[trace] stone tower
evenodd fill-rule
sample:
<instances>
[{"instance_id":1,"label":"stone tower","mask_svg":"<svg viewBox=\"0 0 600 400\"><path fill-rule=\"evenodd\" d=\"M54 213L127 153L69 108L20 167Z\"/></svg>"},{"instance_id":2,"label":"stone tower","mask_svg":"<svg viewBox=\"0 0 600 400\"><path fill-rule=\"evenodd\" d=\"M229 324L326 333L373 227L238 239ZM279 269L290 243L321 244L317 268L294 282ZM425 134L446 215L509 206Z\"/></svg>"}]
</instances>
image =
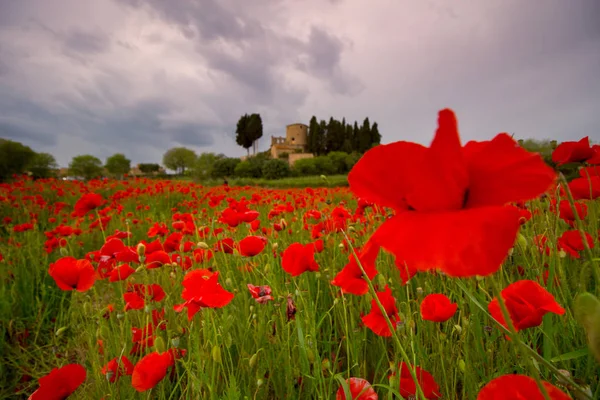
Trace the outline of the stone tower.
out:
<instances>
[{"instance_id":1,"label":"stone tower","mask_svg":"<svg viewBox=\"0 0 600 400\"><path fill-rule=\"evenodd\" d=\"M303 148L307 145L307 134L308 126L304 124L300 123L291 124L286 126L286 144L291 145L295 145L300 146Z\"/></svg>"}]
</instances>

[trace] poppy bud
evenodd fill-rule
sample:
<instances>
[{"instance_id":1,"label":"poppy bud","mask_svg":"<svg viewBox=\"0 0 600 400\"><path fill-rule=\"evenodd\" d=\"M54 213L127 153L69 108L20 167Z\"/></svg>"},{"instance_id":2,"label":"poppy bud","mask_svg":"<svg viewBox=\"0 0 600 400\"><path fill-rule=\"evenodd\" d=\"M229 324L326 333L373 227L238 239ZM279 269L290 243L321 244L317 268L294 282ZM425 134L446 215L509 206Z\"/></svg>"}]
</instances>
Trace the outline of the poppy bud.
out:
<instances>
[{"instance_id":1,"label":"poppy bud","mask_svg":"<svg viewBox=\"0 0 600 400\"><path fill-rule=\"evenodd\" d=\"M252 368L256 365L258 357L258 352L254 354L253 354L251 358L249 360L249 367Z\"/></svg>"},{"instance_id":2,"label":"poppy bud","mask_svg":"<svg viewBox=\"0 0 600 400\"><path fill-rule=\"evenodd\" d=\"M466 364L464 360L460 359L458 362L458 367L461 372L464 373L466 369Z\"/></svg>"},{"instance_id":3,"label":"poppy bud","mask_svg":"<svg viewBox=\"0 0 600 400\"><path fill-rule=\"evenodd\" d=\"M421 287L417 287L416 291L419 296L423 294L423 288Z\"/></svg>"},{"instance_id":4,"label":"poppy bud","mask_svg":"<svg viewBox=\"0 0 600 400\"><path fill-rule=\"evenodd\" d=\"M315 360L315 356L313 351L311 350L313 349L308 348L307 351L307 357L310 363L313 364Z\"/></svg>"},{"instance_id":5,"label":"poppy bud","mask_svg":"<svg viewBox=\"0 0 600 400\"><path fill-rule=\"evenodd\" d=\"M261 387L263 385L264 381L262 379L258 379L257 382L257 387Z\"/></svg>"},{"instance_id":6,"label":"poppy bud","mask_svg":"<svg viewBox=\"0 0 600 400\"><path fill-rule=\"evenodd\" d=\"M138 269L137 267L135 271L136 273L139 272L143 271L146 268L144 267L146 266L142 265L138 267Z\"/></svg>"},{"instance_id":7,"label":"poppy bud","mask_svg":"<svg viewBox=\"0 0 600 400\"><path fill-rule=\"evenodd\" d=\"M207 250L209 249L209 245L208 247L207 243L203 242L198 242L196 246L196 247L200 249Z\"/></svg>"},{"instance_id":8,"label":"poppy bud","mask_svg":"<svg viewBox=\"0 0 600 400\"><path fill-rule=\"evenodd\" d=\"M562 369L561 369L557 372L560 372L560 374L558 377L558 381L563 384L568 384L568 382L563 378L570 378L571 376L570 372L566 370Z\"/></svg>"},{"instance_id":9,"label":"poppy bud","mask_svg":"<svg viewBox=\"0 0 600 400\"><path fill-rule=\"evenodd\" d=\"M56 329L55 335L58 337L62 335L62 333L68 328L65 326L63 327L62 327L57 330Z\"/></svg>"},{"instance_id":10,"label":"poppy bud","mask_svg":"<svg viewBox=\"0 0 600 400\"><path fill-rule=\"evenodd\" d=\"M212 347L212 353L211 351L213 361L220 364L222 362L220 346L216 345Z\"/></svg>"},{"instance_id":11,"label":"poppy bud","mask_svg":"<svg viewBox=\"0 0 600 400\"><path fill-rule=\"evenodd\" d=\"M136 250L139 257L143 257L145 255L146 247L143 243L139 243L137 246Z\"/></svg>"},{"instance_id":12,"label":"poppy bud","mask_svg":"<svg viewBox=\"0 0 600 400\"><path fill-rule=\"evenodd\" d=\"M158 336L154 339L154 349L159 353L163 353L166 349L164 341L162 337Z\"/></svg>"},{"instance_id":13,"label":"poppy bud","mask_svg":"<svg viewBox=\"0 0 600 400\"><path fill-rule=\"evenodd\" d=\"M322 364L321 365L323 370L329 370L331 367L331 361L330 363L329 359L326 358L322 360Z\"/></svg>"},{"instance_id":14,"label":"poppy bud","mask_svg":"<svg viewBox=\"0 0 600 400\"><path fill-rule=\"evenodd\" d=\"M61 255L64 257L64 256L68 256L68 252L66 248L65 247L61 247L59 250Z\"/></svg>"},{"instance_id":15,"label":"poppy bud","mask_svg":"<svg viewBox=\"0 0 600 400\"><path fill-rule=\"evenodd\" d=\"M397 388L399 384L398 379L396 375L397 374L393 374L389 377L389 381L390 387Z\"/></svg>"},{"instance_id":16,"label":"poppy bud","mask_svg":"<svg viewBox=\"0 0 600 400\"><path fill-rule=\"evenodd\" d=\"M566 253L563 249L560 249L558 253L559 257L561 258L565 258L567 254Z\"/></svg>"},{"instance_id":17,"label":"poppy bud","mask_svg":"<svg viewBox=\"0 0 600 400\"><path fill-rule=\"evenodd\" d=\"M378 277L378 283L381 287L385 287L387 283L386 280L385 276L382 274L381 273Z\"/></svg>"},{"instance_id":18,"label":"poppy bud","mask_svg":"<svg viewBox=\"0 0 600 400\"><path fill-rule=\"evenodd\" d=\"M517 237L517 242L522 248L526 248L527 244L527 240L525 236L519 233Z\"/></svg>"},{"instance_id":19,"label":"poppy bud","mask_svg":"<svg viewBox=\"0 0 600 400\"><path fill-rule=\"evenodd\" d=\"M232 284L232 280L229 278L228 277L225 281L225 283L227 286L231 286Z\"/></svg>"}]
</instances>

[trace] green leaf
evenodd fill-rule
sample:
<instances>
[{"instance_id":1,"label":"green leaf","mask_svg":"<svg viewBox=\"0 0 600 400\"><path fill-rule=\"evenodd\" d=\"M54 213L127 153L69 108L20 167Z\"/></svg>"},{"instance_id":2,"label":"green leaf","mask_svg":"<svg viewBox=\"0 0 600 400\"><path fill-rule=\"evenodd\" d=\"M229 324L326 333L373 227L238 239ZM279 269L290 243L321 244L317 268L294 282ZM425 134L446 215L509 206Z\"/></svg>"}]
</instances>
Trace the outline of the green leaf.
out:
<instances>
[{"instance_id":1,"label":"green leaf","mask_svg":"<svg viewBox=\"0 0 600 400\"><path fill-rule=\"evenodd\" d=\"M555 357L551 359L551 362L557 362L566 361L578 358L585 356L590 353L588 348L584 348L582 349L581 349L566 353Z\"/></svg>"},{"instance_id":2,"label":"green leaf","mask_svg":"<svg viewBox=\"0 0 600 400\"><path fill-rule=\"evenodd\" d=\"M600 300L592 294L587 292L585 293L579 294L575 300L574 309L575 317L579 323L583 326L587 335L589 349L600 363Z\"/></svg>"}]
</instances>

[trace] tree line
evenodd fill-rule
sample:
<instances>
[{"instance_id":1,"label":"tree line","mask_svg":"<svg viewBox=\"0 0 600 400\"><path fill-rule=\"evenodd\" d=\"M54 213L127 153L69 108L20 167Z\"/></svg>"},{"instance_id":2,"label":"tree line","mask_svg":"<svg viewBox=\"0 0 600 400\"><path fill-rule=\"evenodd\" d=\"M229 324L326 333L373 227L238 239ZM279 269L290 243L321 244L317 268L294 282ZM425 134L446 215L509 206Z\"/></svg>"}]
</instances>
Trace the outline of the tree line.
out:
<instances>
[{"instance_id":1,"label":"tree line","mask_svg":"<svg viewBox=\"0 0 600 400\"><path fill-rule=\"evenodd\" d=\"M318 156L327 154L332 152L341 151L349 154L354 152L363 153L380 143L381 139L377 122L371 124L368 117L364 119L363 123L359 126L356 121L352 124L346 122L345 118L340 121L331 117L328 122L324 120L318 121L314 115L310 120L307 139L307 151Z\"/></svg>"},{"instance_id":2,"label":"tree line","mask_svg":"<svg viewBox=\"0 0 600 400\"><path fill-rule=\"evenodd\" d=\"M286 159L271 159L269 150L258 154L243 161L238 158L229 158L222 154L208 153L196 154L193 150L183 147L171 148L163 154L162 165L180 175L191 176L198 180L217 179L231 177L272 179L291 176L346 174L360 158L362 153L356 149L350 152L336 150L341 145L342 149L352 149L355 142L360 150L375 145L380 138L376 122L371 126L367 118L360 127L354 122L350 133L349 125L331 118L329 123L319 122L313 117L309 128L308 147L317 157L297 160L291 168ZM55 159L51 154L33 151L30 147L18 142L0 138L0 181L6 181L16 174L28 173L35 178L43 178L58 177L58 166ZM80 155L73 157L68 168L70 176L85 179L91 179L107 176L122 178L131 171L131 161L121 152L107 158L104 163L98 158L92 155ZM557 145L556 141L527 139L518 141L521 146L529 151L539 153L550 166L557 168L552 161L552 151ZM164 172L158 163L141 163L136 166L142 174L164 176ZM559 169L569 179L578 175L577 165L563 165ZM344 126L347 133L343 137L339 128Z\"/></svg>"}]
</instances>

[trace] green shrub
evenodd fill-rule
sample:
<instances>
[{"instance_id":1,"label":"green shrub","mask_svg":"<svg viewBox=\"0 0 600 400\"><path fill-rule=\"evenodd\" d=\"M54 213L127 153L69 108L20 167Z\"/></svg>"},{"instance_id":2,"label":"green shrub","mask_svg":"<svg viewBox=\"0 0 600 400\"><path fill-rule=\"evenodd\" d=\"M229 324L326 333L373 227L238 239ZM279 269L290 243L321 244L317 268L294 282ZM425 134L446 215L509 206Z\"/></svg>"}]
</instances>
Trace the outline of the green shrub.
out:
<instances>
[{"instance_id":1,"label":"green shrub","mask_svg":"<svg viewBox=\"0 0 600 400\"><path fill-rule=\"evenodd\" d=\"M353 152L349 154L348 154L345 160L347 171L350 171L354 166L360 159L363 156L359 153L357 152Z\"/></svg>"},{"instance_id":2,"label":"green shrub","mask_svg":"<svg viewBox=\"0 0 600 400\"><path fill-rule=\"evenodd\" d=\"M234 175L235 169L237 165L242 161L237 158L222 158L224 159L219 159L214 162L211 174L213 178L222 178Z\"/></svg>"},{"instance_id":3,"label":"green shrub","mask_svg":"<svg viewBox=\"0 0 600 400\"><path fill-rule=\"evenodd\" d=\"M330 160L333 166L334 171L332 172L335 174L343 174L348 172L346 161L347 156L348 158L348 153L339 151L330 152L327 156Z\"/></svg>"},{"instance_id":4,"label":"green shrub","mask_svg":"<svg viewBox=\"0 0 600 400\"><path fill-rule=\"evenodd\" d=\"M261 158L252 157L247 160L239 163L235 167L234 173L236 177L249 178L258 178L262 177L262 168L267 159Z\"/></svg>"},{"instance_id":5,"label":"green shrub","mask_svg":"<svg viewBox=\"0 0 600 400\"><path fill-rule=\"evenodd\" d=\"M283 178L289 176L290 172L289 164L286 161L278 159L273 159L265 162L262 168L262 174L265 179L278 179Z\"/></svg>"},{"instance_id":6,"label":"green shrub","mask_svg":"<svg viewBox=\"0 0 600 400\"><path fill-rule=\"evenodd\" d=\"M296 161L293 165L293 170L300 176L317 175L317 167L314 158L307 158L301 159Z\"/></svg>"},{"instance_id":7,"label":"green shrub","mask_svg":"<svg viewBox=\"0 0 600 400\"><path fill-rule=\"evenodd\" d=\"M331 159L327 156L320 156L313 159L315 163L317 171L317 174L324 175L331 175L335 173L335 168L333 163Z\"/></svg>"}]
</instances>

